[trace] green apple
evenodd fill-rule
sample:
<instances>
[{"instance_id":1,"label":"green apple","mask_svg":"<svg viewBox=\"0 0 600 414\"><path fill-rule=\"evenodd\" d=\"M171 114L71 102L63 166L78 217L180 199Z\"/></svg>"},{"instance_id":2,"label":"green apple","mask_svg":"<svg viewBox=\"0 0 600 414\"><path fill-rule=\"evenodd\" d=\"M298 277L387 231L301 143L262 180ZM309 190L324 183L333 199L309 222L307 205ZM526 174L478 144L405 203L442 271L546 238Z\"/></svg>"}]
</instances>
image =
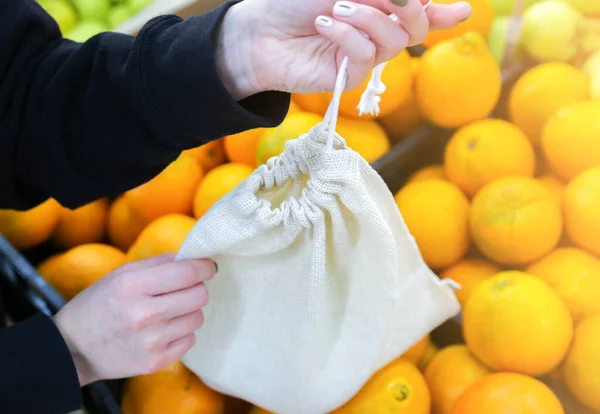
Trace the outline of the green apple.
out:
<instances>
[{"instance_id":1,"label":"green apple","mask_svg":"<svg viewBox=\"0 0 600 414\"><path fill-rule=\"evenodd\" d=\"M73 4L80 16L82 20L94 20L98 21L105 20L111 7L111 0L71 0Z\"/></svg>"},{"instance_id":2,"label":"green apple","mask_svg":"<svg viewBox=\"0 0 600 414\"><path fill-rule=\"evenodd\" d=\"M79 22L73 29L64 36L66 38L78 42L84 42L95 35L109 30L105 23L98 21L89 20Z\"/></svg>"},{"instance_id":3,"label":"green apple","mask_svg":"<svg viewBox=\"0 0 600 414\"><path fill-rule=\"evenodd\" d=\"M577 53L577 36L583 22L583 15L575 8L562 0L546 0L533 5L524 12L522 16L521 42L524 48L530 56L540 62L559 61L567 61L573 58Z\"/></svg>"},{"instance_id":4,"label":"green apple","mask_svg":"<svg viewBox=\"0 0 600 414\"><path fill-rule=\"evenodd\" d=\"M77 15L73 7L65 0L40 0L39 3L45 11L53 17L53 19L57 22L62 33L65 33L71 30L77 22Z\"/></svg>"},{"instance_id":5,"label":"green apple","mask_svg":"<svg viewBox=\"0 0 600 414\"><path fill-rule=\"evenodd\" d=\"M507 16L512 15L516 4L516 0L491 0L494 10L495 16ZM534 4L541 0L524 0L524 10L525 10Z\"/></svg>"},{"instance_id":6,"label":"green apple","mask_svg":"<svg viewBox=\"0 0 600 414\"><path fill-rule=\"evenodd\" d=\"M510 25L511 17L507 17L496 17L493 22L488 37L488 47L495 60L500 64L502 63L506 47L507 38L509 25Z\"/></svg>"},{"instance_id":7,"label":"green apple","mask_svg":"<svg viewBox=\"0 0 600 414\"><path fill-rule=\"evenodd\" d=\"M131 8L135 11L139 11L147 6L152 3L153 3L154 0L128 0L128 3Z\"/></svg>"},{"instance_id":8,"label":"green apple","mask_svg":"<svg viewBox=\"0 0 600 414\"><path fill-rule=\"evenodd\" d=\"M129 5L125 4L115 5L108 13L107 21L110 27L113 28L119 25L125 21L131 16L135 13Z\"/></svg>"}]
</instances>

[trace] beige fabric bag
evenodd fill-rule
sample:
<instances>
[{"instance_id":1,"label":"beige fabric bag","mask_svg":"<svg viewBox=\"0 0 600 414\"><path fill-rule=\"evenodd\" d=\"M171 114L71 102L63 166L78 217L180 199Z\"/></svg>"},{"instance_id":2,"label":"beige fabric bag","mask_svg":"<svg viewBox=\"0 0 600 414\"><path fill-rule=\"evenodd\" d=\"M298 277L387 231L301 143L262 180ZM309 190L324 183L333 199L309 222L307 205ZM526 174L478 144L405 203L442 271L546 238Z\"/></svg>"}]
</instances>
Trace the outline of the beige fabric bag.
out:
<instances>
[{"instance_id":1,"label":"beige fabric bag","mask_svg":"<svg viewBox=\"0 0 600 414\"><path fill-rule=\"evenodd\" d=\"M219 201L197 223L180 250L178 259L213 258L219 265L219 274L207 283L211 303L205 308L205 326L197 332L197 343L183 359L184 364L215 390L243 399L273 412L285 414L325 414L344 404L358 392L373 373L396 358L438 325L459 312L459 305L453 293L454 282L439 280L426 265L396 206L392 195L381 178L359 154L347 147L342 137L334 133L340 96L345 84L347 59L343 61L332 103L324 122L296 140L287 142L284 152L258 168L248 179Z\"/></svg>"}]
</instances>

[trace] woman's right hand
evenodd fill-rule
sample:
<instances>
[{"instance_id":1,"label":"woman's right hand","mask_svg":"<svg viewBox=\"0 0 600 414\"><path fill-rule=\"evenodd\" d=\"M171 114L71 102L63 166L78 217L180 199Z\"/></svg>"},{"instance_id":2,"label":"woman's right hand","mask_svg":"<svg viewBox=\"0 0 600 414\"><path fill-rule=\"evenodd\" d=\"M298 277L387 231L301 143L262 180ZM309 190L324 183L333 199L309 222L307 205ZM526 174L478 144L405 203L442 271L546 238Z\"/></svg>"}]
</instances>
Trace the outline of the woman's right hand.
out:
<instances>
[{"instance_id":1,"label":"woman's right hand","mask_svg":"<svg viewBox=\"0 0 600 414\"><path fill-rule=\"evenodd\" d=\"M203 282L212 278L216 271L216 266L211 260L196 260L174 261L174 255L168 254L138 262L130 263L114 271L78 295L54 316L54 321L69 347L75 363L81 386L100 380L121 378L156 372L182 357L195 343L194 331L203 325L204 319L202 308L208 303L208 293Z\"/></svg>"}]
</instances>

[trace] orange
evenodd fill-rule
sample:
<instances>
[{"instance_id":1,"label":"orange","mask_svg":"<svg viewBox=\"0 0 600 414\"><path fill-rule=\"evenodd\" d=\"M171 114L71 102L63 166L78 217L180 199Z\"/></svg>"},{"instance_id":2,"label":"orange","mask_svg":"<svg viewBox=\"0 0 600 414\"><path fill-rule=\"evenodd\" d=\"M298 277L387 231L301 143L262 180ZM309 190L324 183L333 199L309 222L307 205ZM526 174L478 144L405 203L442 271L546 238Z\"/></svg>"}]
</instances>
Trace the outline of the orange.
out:
<instances>
[{"instance_id":1,"label":"orange","mask_svg":"<svg viewBox=\"0 0 600 414\"><path fill-rule=\"evenodd\" d=\"M249 414L274 414L271 412L256 406L253 406Z\"/></svg>"},{"instance_id":2,"label":"orange","mask_svg":"<svg viewBox=\"0 0 600 414\"><path fill-rule=\"evenodd\" d=\"M109 245L97 243L81 245L47 259L38 266L38 271L66 300L70 300L78 294L109 273L126 263L126 257L123 252Z\"/></svg>"},{"instance_id":3,"label":"orange","mask_svg":"<svg viewBox=\"0 0 600 414\"><path fill-rule=\"evenodd\" d=\"M195 158L182 153L178 158L157 176L146 183L126 192L125 197L132 211L148 222L165 215L174 213L191 215L192 211L194 193L203 175L202 170Z\"/></svg>"},{"instance_id":4,"label":"orange","mask_svg":"<svg viewBox=\"0 0 600 414\"><path fill-rule=\"evenodd\" d=\"M206 173L217 166L223 164L225 161L225 157L224 140L218 139L207 143L198 147L184 151L183 154L189 155L196 159L199 163L202 171Z\"/></svg>"},{"instance_id":5,"label":"orange","mask_svg":"<svg viewBox=\"0 0 600 414\"><path fill-rule=\"evenodd\" d=\"M133 213L124 196L120 196L110 206L108 215L107 228L108 237L111 244L124 251L128 250L148 223L139 216Z\"/></svg>"},{"instance_id":6,"label":"orange","mask_svg":"<svg viewBox=\"0 0 600 414\"><path fill-rule=\"evenodd\" d=\"M61 208L58 222L52 237L54 243L59 247L63 249L68 249L82 244L102 242L105 235L105 230L108 207L108 199L103 198L76 209L72 210L65 208Z\"/></svg>"},{"instance_id":7,"label":"orange","mask_svg":"<svg viewBox=\"0 0 600 414\"><path fill-rule=\"evenodd\" d=\"M558 366L566 354L573 336L573 322L568 308L557 292L539 278L520 271L503 271L480 283L473 291L463 311L463 332L466 343L473 354L486 365L498 371L504 370L534 376L547 374Z\"/></svg>"},{"instance_id":8,"label":"orange","mask_svg":"<svg viewBox=\"0 0 600 414\"><path fill-rule=\"evenodd\" d=\"M425 181L410 183L396 194L395 200L410 232L415 237L416 242L425 261L431 268L438 269L448 267L462 258L470 247L471 242L468 230L468 219L469 203L467 199L457 186L446 181L433 179Z\"/></svg>"},{"instance_id":9,"label":"orange","mask_svg":"<svg viewBox=\"0 0 600 414\"><path fill-rule=\"evenodd\" d=\"M487 47L486 41L480 34L473 32L467 32L459 37L446 40L437 44L425 52L421 59L416 80L416 95L418 104L424 116L435 125L445 128L458 128L471 122L485 118L489 115L496 105L500 96L502 82L500 69Z\"/></svg>"},{"instance_id":10,"label":"orange","mask_svg":"<svg viewBox=\"0 0 600 414\"><path fill-rule=\"evenodd\" d=\"M439 352L440 350L436 344L431 341L430 340L423 356L419 362L417 366L423 373L427 368L431 362Z\"/></svg>"},{"instance_id":11,"label":"orange","mask_svg":"<svg viewBox=\"0 0 600 414\"><path fill-rule=\"evenodd\" d=\"M360 154L367 162L372 163L390 150L390 142L386 132L376 121L339 117L336 128L339 135L343 137L349 147Z\"/></svg>"},{"instance_id":12,"label":"orange","mask_svg":"<svg viewBox=\"0 0 600 414\"><path fill-rule=\"evenodd\" d=\"M292 100L290 103L289 109L288 110L288 114L297 112L301 112L302 110L299 105Z\"/></svg>"},{"instance_id":13,"label":"orange","mask_svg":"<svg viewBox=\"0 0 600 414\"><path fill-rule=\"evenodd\" d=\"M288 115L280 125L275 128L266 130L260 137L257 148L255 161L256 165L261 165L271 158L279 155L284 152L285 142L296 139L302 135L307 133L315 126L322 121L322 117L313 113L305 112L299 112Z\"/></svg>"},{"instance_id":14,"label":"orange","mask_svg":"<svg viewBox=\"0 0 600 414\"><path fill-rule=\"evenodd\" d=\"M468 196L472 197L486 184L498 178L516 175L532 177L535 173L536 157L532 146L526 136L514 125L506 121L498 119L488 119L474 122L458 130L451 138L445 150L444 167L449 180L459 186Z\"/></svg>"},{"instance_id":15,"label":"orange","mask_svg":"<svg viewBox=\"0 0 600 414\"><path fill-rule=\"evenodd\" d=\"M538 177L538 179L553 195L556 201L562 209L563 204L564 196L566 190L566 186L556 177L553 175L543 175Z\"/></svg>"},{"instance_id":16,"label":"orange","mask_svg":"<svg viewBox=\"0 0 600 414\"><path fill-rule=\"evenodd\" d=\"M563 62L549 62L534 67L521 76L511 90L509 96L509 104L510 118L529 138L535 145L539 144L544 126L550 117L563 106L588 99L590 92L590 82L587 76L574 66Z\"/></svg>"},{"instance_id":17,"label":"orange","mask_svg":"<svg viewBox=\"0 0 600 414\"><path fill-rule=\"evenodd\" d=\"M230 163L218 167L208 173L200 183L196 191L194 198L194 206L193 210L195 218L200 218L211 208L214 203L231 191L252 174L254 169L246 164Z\"/></svg>"},{"instance_id":18,"label":"orange","mask_svg":"<svg viewBox=\"0 0 600 414\"><path fill-rule=\"evenodd\" d=\"M258 128L249 130L236 134L224 137L224 146L227 157L232 163L240 163L252 166L256 166L256 156L258 148L258 144L261 137L267 129L265 128Z\"/></svg>"},{"instance_id":19,"label":"orange","mask_svg":"<svg viewBox=\"0 0 600 414\"><path fill-rule=\"evenodd\" d=\"M555 172L563 178L570 179L588 168L600 166L600 117L600 100L574 103L561 108L549 119L544 128L541 141L541 147L548 163Z\"/></svg>"},{"instance_id":20,"label":"orange","mask_svg":"<svg viewBox=\"0 0 600 414\"><path fill-rule=\"evenodd\" d=\"M412 363L416 365L421 361L428 349L429 345L432 342L429 334L425 336L405 352L402 356L404 358Z\"/></svg>"},{"instance_id":21,"label":"orange","mask_svg":"<svg viewBox=\"0 0 600 414\"><path fill-rule=\"evenodd\" d=\"M393 413L398 414L430 414L430 394L424 377L414 365L405 359L399 358L380 370L373 376L369 380L359 393L345 405L332 412L332 414L360 414L364 413L375 414Z\"/></svg>"},{"instance_id":22,"label":"orange","mask_svg":"<svg viewBox=\"0 0 600 414\"><path fill-rule=\"evenodd\" d=\"M564 364L564 376L567 386L580 401L595 411L600 413L600 313L587 319L580 323L575 332L573 343L568 355Z\"/></svg>"},{"instance_id":23,"label":"orange","mask_svg":"<svg viewBox=\"0 0 600 414\"><path fill-rule=\"evenodd\" d=\"M225 410L225 397L208 387L194 374L178 361L158 372L151 374L134 377L126 380L122 403L123 414L164 414L168 413L187 414L223 414Z\"/></svg>"},{"instance_id":24,"label":"orange","mask_svg":"<svg viewBox=\"0 0 600 414\"><path fill-rule=\"evenodd\" d=\"M450 414L457 399L473 384L479 379L490 373L489 369L483 365L480 361L475 358L465 345L451 345L441 350L433 359L425 371L424 375L431 393L432 409L432 414Z\"/></svg>"},{"instance_id":25,"label":"orange","mask_svg":"<svg viewBox=\"0 0 600 414\"><path fill-rule=\"evenodd\" d=\"M562 212L552 193L538 180L528 177L507 177L492 182L483 187L473 199L469 220L472 237L479 250L488 258L501 264L512 265L520 265L527 264L544 256L557 246L562 236L563 224Z\"/></svg>"},{"instance_id":26,"label":"orange","mask_svg":"<svg viewBox=\"0 0 600 414\"><path fill-rule=\"evenodd\" d=\"M60 210L61 206L53 199L48 200L31 209L24 211L10 210L8 209L0 210L0 232L16 249L27 249L38 245L49 239L58 222Z\"/></svg>"},{"instance_id":27,"label":"orange","mask_svg":"<svg viewBox=\"0 0 600 414\"><path fill-rule=\"evenodd\" d=\"M379 121L386 130L387 133L394 139L406 136L415 131L423 122L423 117L416 102L415 84L416 76L419 68L420 58L416 57L411 57L411 71L412 79L410 93L406 99L393 111L380 117Z\"/></svg>"},{"instance_id":28,"label":"orange","mask_svg":"<svg viewBox=\"0 0 600 414\"><path fill-rule=\"evenodd\" d=\"M440 279L452 279L461 285L461 289L454 291L462 307L464 307L468 298L473 290L478 284L501 271L499 267L492 263L483 259L465 259L450 267L440 274Z\"/></svg>"},{"instance_id":29,"label":"orange","mask_svg":"<svg viewBox=\"0 0 600 414\"><path fill-rule=\"evenodd\" d=\"M568 307L573 318L576 322L586 317L600 313L600 260L587 252L574 248L559 248L534 264L528 267L527 271L543 280L556 290Z\"/></svg>"},{"instance_id":30,"label":"orange","mask_svg":"<svg viewBox=\"0 0 600 414\"><path fill-rule=\"evenodd\" d=\"M545 384L538 380L521 374L504 372L491 374L481 378L476 382L458 399L451 412L453 414L564 414L564 409L555 394Z\"/></svg>"},{"instance_id":31,"label":"orange","mask_svg":"<svg viewBox=\"0 0 600 414\"><path fill-rule=\"evenodd\" d=\"M408 179L407 182L408 183L427 180L434 179L447 180L443 165L439 164L434 164L422 168L413 173Z\"/></svg>"},{"instance_id":32,"label":"orange","mask_svg":"<svg viewBox=\"0 0 600 414\"><path fill-rule=\"evenodd\" d=\"M412 81L412 73L411 57L408 51L404 50L396 57L388 61L382 75L382 82L386 85L386 90L381 96L381 100L379 104L380 111L379 116L383 116L392 112L398 108L401 104L407 100L411 93ZM371 119L375 116L367 114L360 115L357 107L370 79L370 75L359 88L345 92L342 96L339 108L340 115L347 117L360 117L366 119ZM324 93L308 94L295 94L293 97L294 101L305 111L313 112L322 116L324 115L332 99L333 94L329 92Z\"/></svg>"},{"instance_id":33,"label":"orange","mask_svg":"<svg viewBox=\"0 0 600 414\"><path fill-rule=\"evenodd\" d=\"M565 192L564 206L566 230L569 237L576 245L597 255L600 255L600 167L596 167L584 171L570 181Z\"/></svg>"},{"instance_id":34,"label":"orange","mask_svg":"<svg viewBox=\"0 0 600 414\"><path fill-rule=\"evenodd\" d=\"M165 253L177 253L184 241L196 222L193 218L178 214L170 214L159 218L150 223L141 233L128 251L127 256L128 261L139 261Z\"/></svg>"},{"instance_id":35,"label":"orange","mask_svg":"<svg viewBox=\"0 0 600 414\"><path fill-rule=\"evenodd\" d=\"M465 21L450 29L434 31L430 31L428 36L423 43L425 47L430 47L444 40L454 38L470 31L474 31L486 38L491 28L494 17L494 9L491 0L466 0L472 6L472 15ZM456 3L458 0L436 0L436 3L443 4L449 4Z\"/></svg>"}]
</instances>

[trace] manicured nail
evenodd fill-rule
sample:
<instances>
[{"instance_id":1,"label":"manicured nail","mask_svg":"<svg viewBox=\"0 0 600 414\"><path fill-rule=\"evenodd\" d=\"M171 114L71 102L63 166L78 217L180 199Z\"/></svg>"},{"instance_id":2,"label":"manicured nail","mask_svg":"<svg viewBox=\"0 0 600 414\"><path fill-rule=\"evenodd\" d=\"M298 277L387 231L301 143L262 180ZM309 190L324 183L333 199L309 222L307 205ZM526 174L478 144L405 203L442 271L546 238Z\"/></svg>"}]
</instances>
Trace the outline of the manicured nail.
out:
<instances>
[{"instance_id":1,"label":"manicured nail","mask_svg":"<svg viewBox=\"0 0 600 414\"><path fill-rule=\"evenodd\" d=\"M348 17L353 15L356 11L356 6L353 4L349 2L345 1L339 1L335 3L333 10L334 15L340 16L343 17Z\"/></svg>"},{"instance_id":2,"label":"manicured nail","mask_svg":"<svg viewBox=\"0 0 600 414\"><path fill-rule=\"evenodd\" d=\"M318 16L316 20L316 24L321 27L327 28L332 26L333 25L333 21L329 18L324 16Z\"/></svg>"},{"instance_id":3,"label":"manicured nail","mask_svg":"<svg viewBox=\"0 0 600 414\"><path fill-rule=\"evenodd\" d=\"M409 0L392 0L392 3L398 6L400 6L402 7L407 5Z\"/></svg>"},{"instance_id":4,"label":"manicured nail","mask_svg":"<svg viewBox=\"0 0 600 414\"><path fill-rule=\"evenodd\" d=\"M219 268L218 264L214 261L213 261L215 268L215 274L218 273Z\"/></svg>"}]
</instances>

